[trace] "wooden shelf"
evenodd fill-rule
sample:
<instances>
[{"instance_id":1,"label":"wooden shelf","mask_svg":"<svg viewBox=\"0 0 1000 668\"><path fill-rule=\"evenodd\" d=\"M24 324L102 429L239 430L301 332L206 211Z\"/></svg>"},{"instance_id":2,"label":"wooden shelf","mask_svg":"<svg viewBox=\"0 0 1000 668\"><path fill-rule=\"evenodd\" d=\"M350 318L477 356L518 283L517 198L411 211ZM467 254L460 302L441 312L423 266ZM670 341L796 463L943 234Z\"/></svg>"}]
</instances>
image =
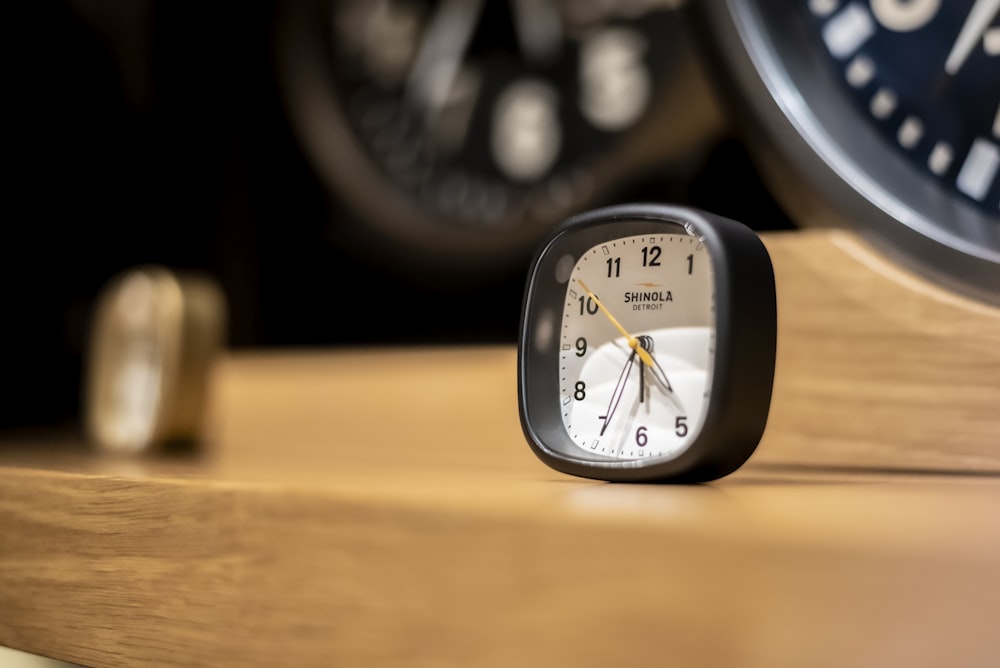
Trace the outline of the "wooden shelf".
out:
<instances>
[{"instance_id":1,"label":"wooden shelf","mask_svg":"<svg viewBox=\"0 0 1000 668\"><path fill-rule=\"evenodd\" d=\"M772 417L761 447L746 467L720 482L697 486L609 485L555 474L534 458L521 436L516 407L515 350L511 347L367 349L232 355L220 361L213 379L209 425L201 451L122 459L99 454L77 441L7 435L0 444L0 644L84 665L517 665L584 666L637 664L775 666L995 665L995 621L1000 615L1000 522L1000 312L953 297L879 262L858 239L838 231L768 236L779 284L779 358Z\"/></svg>"}]
</instances>

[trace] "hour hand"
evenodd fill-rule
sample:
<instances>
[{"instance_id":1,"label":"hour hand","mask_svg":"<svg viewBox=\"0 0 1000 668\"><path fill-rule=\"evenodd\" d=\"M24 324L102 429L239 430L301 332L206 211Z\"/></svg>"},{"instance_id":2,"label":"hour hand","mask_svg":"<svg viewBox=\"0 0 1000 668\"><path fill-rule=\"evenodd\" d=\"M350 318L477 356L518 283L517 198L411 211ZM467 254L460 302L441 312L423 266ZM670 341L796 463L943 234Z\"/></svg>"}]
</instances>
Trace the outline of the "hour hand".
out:
<instances>
[{"instance_id":1,"label":"hour hand","mask_svg":"<svg viewBox=\"0 0 1000 668\"><path fill-rule=\"evenodd\" d=\"M682 413L685 412L679 397L674 390L669 380L665 371L656 359L654 354L655 342L651 336L645 335L641 335L637 337L640 347L647 352L652 362L650 369L651 374L656 380L661 385L667 390L667 394Z\"/></svg>"}]
</instances>

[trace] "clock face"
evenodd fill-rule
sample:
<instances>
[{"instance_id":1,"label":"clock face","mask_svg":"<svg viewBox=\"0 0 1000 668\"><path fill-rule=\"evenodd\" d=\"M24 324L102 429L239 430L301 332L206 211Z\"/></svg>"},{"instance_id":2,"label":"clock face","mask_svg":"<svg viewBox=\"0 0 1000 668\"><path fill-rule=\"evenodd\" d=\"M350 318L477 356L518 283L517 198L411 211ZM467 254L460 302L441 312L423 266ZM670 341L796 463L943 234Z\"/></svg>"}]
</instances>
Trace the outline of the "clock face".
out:
<instances>
[{"instance_id":1,"label":"clock face","mask_svg":"<svg viewBox=\"0 0 1000 668\"><path fill-rule=\"evenodd\" d=\"M812 23L846 94L887 143L915 167L955 195L994 215L1000 210L1000 10L997 0L883 0L840 2L836 0L803 0Z\"/></svg>"},{"instance_id":2,"label":"clock face","mask_svg":"<svg viewBox=\"0 0 1000 668\"><path fill-rule=\"evenodd\" d=\"M677 233L635 235L605 241L588 250L577 260L567 281L562 321L560 363L558 371L563 423L574 444L589 453L624 459L651 457L671 458L684 451L701 430L710 389L715 340L715 313L711 262L703 244L678 226Z\"/></svg>"}]
</instances>

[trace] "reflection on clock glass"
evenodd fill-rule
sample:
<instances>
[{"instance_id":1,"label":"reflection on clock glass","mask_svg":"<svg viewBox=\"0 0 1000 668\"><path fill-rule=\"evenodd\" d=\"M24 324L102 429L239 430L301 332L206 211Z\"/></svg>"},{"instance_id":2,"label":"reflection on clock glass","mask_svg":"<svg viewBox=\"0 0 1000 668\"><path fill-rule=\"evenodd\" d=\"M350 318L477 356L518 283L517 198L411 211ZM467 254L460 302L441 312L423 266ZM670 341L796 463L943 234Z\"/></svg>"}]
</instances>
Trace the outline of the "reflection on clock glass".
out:
<instances>
[{"instance_id":1,"label":"reflection on clock glass","mask_svg":"<svg viewBox=\"0 0 1000 668\"><path fill-rule=\"evenodd\" d=\"M854 104L892 146L919 169L982 210L995 215L1000 209L1000 0L850 0L805 0L813 25Z\"/></svg>"},{"instance_id":2,"label":"reflection on clock glass","mask_svg":"<svg viewBox=\"0 0 1000 668\"><path fill-rule=\"evenodd\" d=\"M682 233L637 235L603 242L584 253L576 262L568 280L563 312L559 372L562 421L574 444L590 453L624 459L677 456L697 437L704 420L711 380L715 341L715 313L712 269L710 255L696 237Z\"/></svg>"},{"instance_id":3,"label":"reflection on clock glass","mask_svg":"<svg viewBox=\"0 0 1000 668\"><path fill-rule=\"evenodd\" d=\"M478 0L339 0L331 4L334 81L355 135L384 176L445 220L462 225L478 225L525 219L545 221L591 196L596 179L595 166L621 134L637 126L652 105L655 84L668 64L667 46L657 36L665 33L674 2L663 0L626 1L512 0L503 3Z\"/></svg>"}]
</instances>

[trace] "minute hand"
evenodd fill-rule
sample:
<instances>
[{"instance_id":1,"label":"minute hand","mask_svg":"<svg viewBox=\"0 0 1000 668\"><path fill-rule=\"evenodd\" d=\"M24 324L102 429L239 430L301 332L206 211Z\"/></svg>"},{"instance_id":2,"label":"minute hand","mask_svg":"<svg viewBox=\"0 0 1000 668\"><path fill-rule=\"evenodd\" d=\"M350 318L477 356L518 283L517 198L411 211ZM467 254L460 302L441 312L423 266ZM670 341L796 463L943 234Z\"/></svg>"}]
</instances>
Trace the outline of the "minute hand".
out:
<instances>
[{"instance_id":1,"label":"minute hand","mask_svg":"<svg viewBox=\"0 0 1000 668\"><path fill-rule=\"evenodd\" d=\"M652 367L654 363L652 358L648 352L640 345L639 340L635 337L631 336L628 332L610 312L590 289L586 285L581 279L576 279L581 287L594 302L621 334L627 339L629 347L636 352L643 363L647 366Z\"/></svg>"},{"instance_id":2,"label":"minute hand","mask_svg":"<svg viewBox=\"0 0 1000 668\"><path fill-rule=\"evenodd\" d=\"M437 9L424 33L422 43L406 82L406 97L417 104L425 120L434 119L444 106L462 64L462 60L471 40L482 9L482 0L445 0Z\"/></svg>"},{"instance_id":3,"label":"minute hand","mask_svg":"<svg viewBox=\"0 0 1000 668\"><path fill-rule=\"evenodd\" d=\"M605 415L599 417L603 422L599 435L603 436L613 417L623 396L624 390L637 354L634 350L630 355L620 374L618 381L614 389ZM642 365L639 370L643 370Z\"/></svg>"}]
</instances>

